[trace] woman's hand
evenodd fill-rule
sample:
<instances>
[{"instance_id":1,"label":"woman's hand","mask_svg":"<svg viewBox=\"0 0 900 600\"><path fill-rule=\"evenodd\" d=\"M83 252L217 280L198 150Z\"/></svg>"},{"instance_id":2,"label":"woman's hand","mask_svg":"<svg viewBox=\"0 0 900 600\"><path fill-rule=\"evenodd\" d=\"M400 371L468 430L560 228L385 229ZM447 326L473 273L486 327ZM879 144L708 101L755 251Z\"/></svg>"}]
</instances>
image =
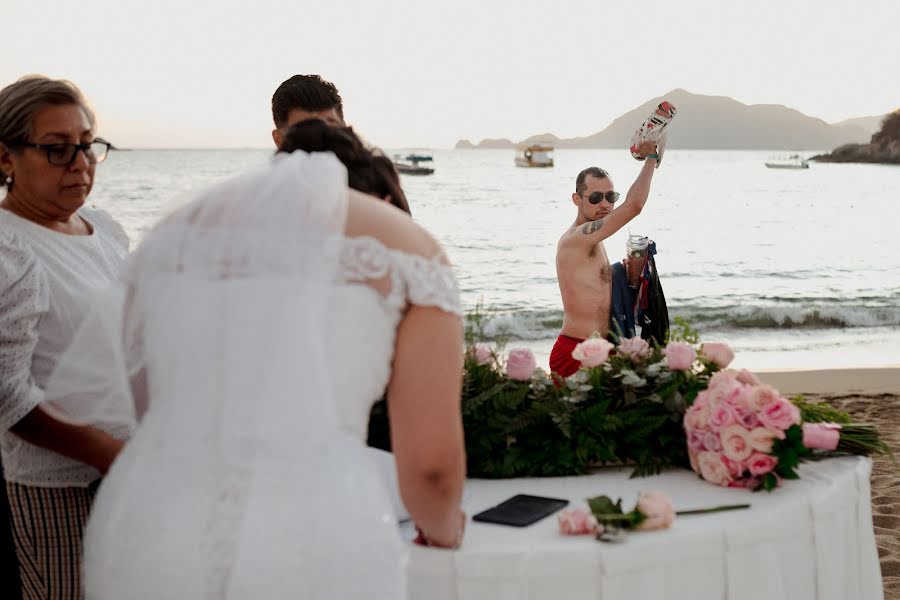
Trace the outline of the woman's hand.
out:
<instances>
[{"instance_id":1,"label":"woman's hand","mask_svg":"<svg viewBox=\"0 0 900 600\"><path fill-rule=\"evenodd\" d=\"M460 510L457 519L457 524L454 532L451 538L439 538L430 536L426 534L421 529L417 528L417 535L413 542L419 545L437 547L449 549L458 549L462 543L467 517L464 511Z\"/></svg>"}]
</instances>

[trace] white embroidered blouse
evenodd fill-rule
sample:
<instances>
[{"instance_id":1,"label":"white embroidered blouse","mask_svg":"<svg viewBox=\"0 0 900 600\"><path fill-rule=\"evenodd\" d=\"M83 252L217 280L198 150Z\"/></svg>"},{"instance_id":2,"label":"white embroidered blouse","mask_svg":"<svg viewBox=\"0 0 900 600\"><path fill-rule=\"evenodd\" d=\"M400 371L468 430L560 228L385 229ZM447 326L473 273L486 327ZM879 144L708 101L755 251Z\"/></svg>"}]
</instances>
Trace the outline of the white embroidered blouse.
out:
<instances>
[{"instance_id":1,"label":"white embroidered blouse","mask_svg":"<svg viewBox=\"0 0 900 600\"><path fill-rule=\"evenodd\" d=\"M82 207L78 214L92 226L93 232L90 236L64 235L38 225L0 208L0 444L6 481L42 487L83 487L100 477L94 468L28 443L8 430L44 400L43 388L59 357L69 344L88 308L85 304L92 290L106 286L118 276L120 267L129 247L129 240L121 226L105 211Z\"/></svg>"}]
</instances>

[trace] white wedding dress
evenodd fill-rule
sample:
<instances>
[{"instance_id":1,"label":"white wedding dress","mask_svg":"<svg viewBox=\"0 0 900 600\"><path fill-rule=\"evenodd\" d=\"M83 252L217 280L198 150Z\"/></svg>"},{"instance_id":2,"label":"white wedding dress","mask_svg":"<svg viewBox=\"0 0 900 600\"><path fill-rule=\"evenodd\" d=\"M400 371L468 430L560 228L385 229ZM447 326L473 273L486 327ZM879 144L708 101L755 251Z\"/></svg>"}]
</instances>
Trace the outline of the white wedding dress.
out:
<instances>
[{"instance_id":1,"label":"white wedding dress","mask_svg":"<svg viewBox=\"0 0 900 600\"><path fill-rule=\"evenodd\" d=\"M139 422L131 439L101 485L85 535L84 572L88 599L158 599L404 598L406 589L405 544L400 538L389 491L365 444L369 411L388 383L397 325L410 302L460 314L458 290L451 270L434 257L415 256L391 249L374 239L343 236L347 199L346 172L333 155L296 153L276 158L270 167L210 190L151 232L126 268L121 291L107 294L68 352L48 391L51 404L72 419L118 428L124 423Z\"/></svg>"}]
</instances>

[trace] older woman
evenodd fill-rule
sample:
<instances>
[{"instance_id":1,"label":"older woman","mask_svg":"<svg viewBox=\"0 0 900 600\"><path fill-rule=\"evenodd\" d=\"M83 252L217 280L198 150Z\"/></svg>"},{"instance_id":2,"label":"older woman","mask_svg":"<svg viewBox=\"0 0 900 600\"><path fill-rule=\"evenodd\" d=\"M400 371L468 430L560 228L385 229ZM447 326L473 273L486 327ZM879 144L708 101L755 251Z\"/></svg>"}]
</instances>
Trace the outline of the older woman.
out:
<instances>
[{"instance_id":1,"label":"older woman","mask_svg":"<svg viewBox=\"0 0 900 600\"><path fill-rule=\"evenodd\" d=\"M0 182L7 190L0 204L0 444L24 599L81 599L79 572L82 533L97 483L121 449L122 441L92 426L68 423L42 407L43 387L62 351L66 348L86 311L89 293L115 279L128 248L128 239L122 228L105 212L84 207L93 184L95 166L106 157L110 145L94 137L95 119L78 89L69 82L31 75L0 90Z\"/></svg>"}]
</instances>

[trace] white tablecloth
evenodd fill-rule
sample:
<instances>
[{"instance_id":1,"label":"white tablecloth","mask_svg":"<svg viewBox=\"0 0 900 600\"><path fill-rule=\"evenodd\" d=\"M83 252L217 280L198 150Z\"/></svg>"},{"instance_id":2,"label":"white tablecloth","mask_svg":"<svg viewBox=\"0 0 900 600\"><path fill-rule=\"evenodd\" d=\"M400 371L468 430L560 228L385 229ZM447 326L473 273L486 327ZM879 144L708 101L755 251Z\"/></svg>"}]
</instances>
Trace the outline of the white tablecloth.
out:
<instances>
[{"instance_id":1,"label":"white tablecloth","mask_svg":"<svg viewBox=\"0 0 900 600\"><path fill-rule=\"evenodd\" d=\"M615 469L580 477L502 480L468 480L464 508L470 516L521 492L570 499L572 507L584 504L584 498L602 494L623 498L623 507L630 511L640 491L660 490L668 494L677 510L750 502L751 509L679 518L669 530L633 533L621 544L600 543L589 537L560 536L555 515L524 529L469 521L463 547L456 552L414 547L410 556L410 597L414 600L590 600L883 600L883 589L871 517L869 481L872 463L866 458L848 457L802 465L800 481L788 481L772 494L716 487L701 481L690 471L675 471L649 478L628 479L628 469Z\"/></svg>"}]
</instances>

